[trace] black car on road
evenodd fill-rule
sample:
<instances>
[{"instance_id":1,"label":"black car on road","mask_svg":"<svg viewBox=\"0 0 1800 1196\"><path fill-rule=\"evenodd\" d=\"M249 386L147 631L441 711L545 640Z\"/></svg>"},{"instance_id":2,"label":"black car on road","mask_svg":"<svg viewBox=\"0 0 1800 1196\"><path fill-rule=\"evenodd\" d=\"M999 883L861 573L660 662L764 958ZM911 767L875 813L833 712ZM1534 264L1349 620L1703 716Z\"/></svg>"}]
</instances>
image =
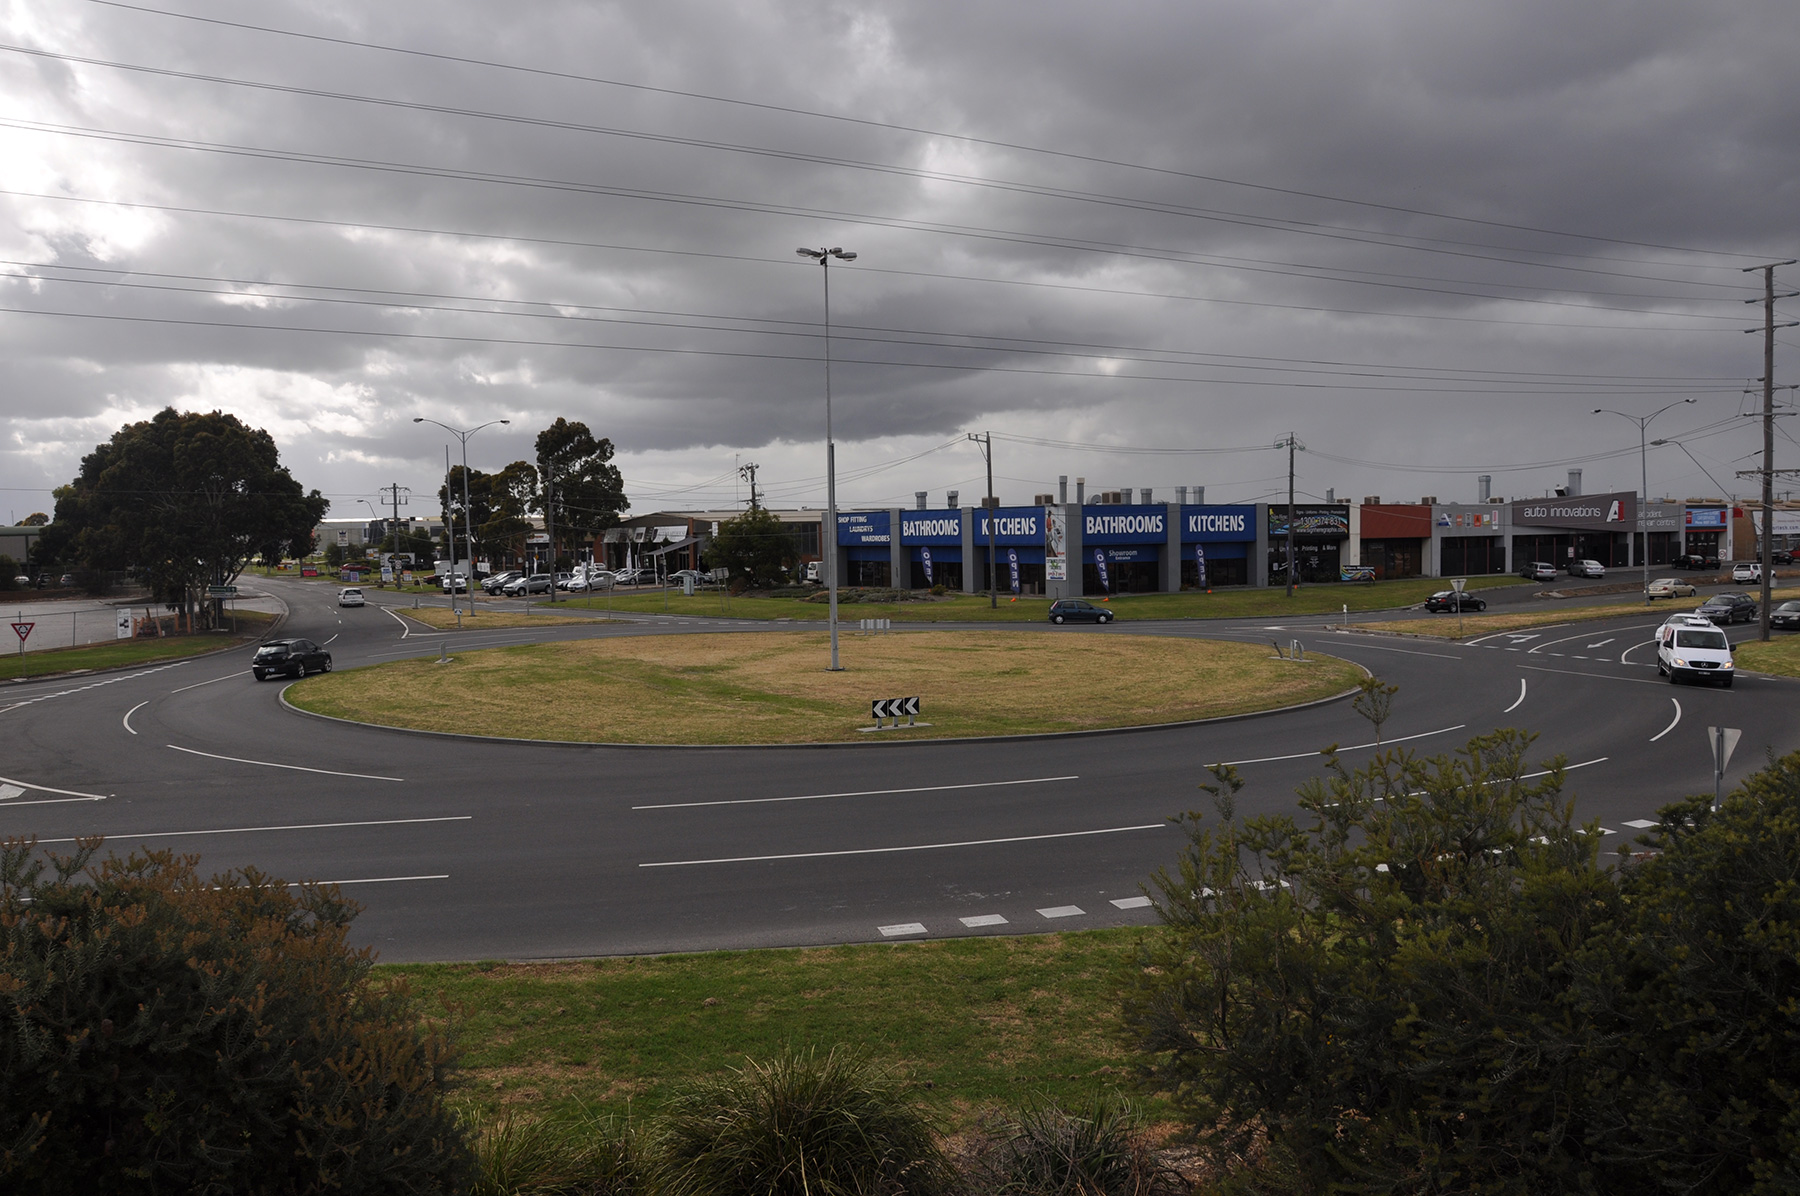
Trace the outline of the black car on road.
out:
<instances>
[{"instance_id":1,"label":"black car on road","mask_svg":"<svg viewBox=\"0 0 1800 1196\"><path fill-rule=\"evenodd\" d=\"M1114 620L1114 612L1081 599L1059 599L1050 605L1048 618L1054 624L1062 624L1066 622L1094 622L1106 625Z\"/></svg>"},{"instance_id":2,"label":"black car on road","mask_svg":"<svg viewBox=\"0 0 1800 1196\"><path fill-rule=\"evenodd\" d=\"M257 681L279 674L297 678L311 671L328 672L333 668L331 654L313 641L302 639L269 641L259 647L252 661L252 673Z\"/></svg>"},{"instance_id":3,"label":"black car on road","mask_svg":"<svg viewBox=\"0 0 1800 1196\"><path fill-rule=\"evenodd\" d=\"M1749 622L1757 618L1757 605L1749 595L1738 592L1725 592L1707 599L1695 612L1715 623Z\"/></svg>"},{"instance_id":4,"label":"black car on road","mask_svg":"<svg viewBox=\"0 0 1800 1196\"><path fill-rule=\"evenodd\" d=\"M1483 611L1486 605L1484 600L1467 593L1451 590L1436 592L1428 598L1424 604L1424 610L1434 612Z\"/></svg>"},{"instance_id":5,"label":"black car on road","mask_svg":"<svg viewBox=\"0 0 1800 1196\"><path fill-rule=\"evenodd\" d=\"M1793 600L1782 603L1770 611L1770 624L1772 628L1800 629L1800 600Z\"/></svg>"}]
</instances>

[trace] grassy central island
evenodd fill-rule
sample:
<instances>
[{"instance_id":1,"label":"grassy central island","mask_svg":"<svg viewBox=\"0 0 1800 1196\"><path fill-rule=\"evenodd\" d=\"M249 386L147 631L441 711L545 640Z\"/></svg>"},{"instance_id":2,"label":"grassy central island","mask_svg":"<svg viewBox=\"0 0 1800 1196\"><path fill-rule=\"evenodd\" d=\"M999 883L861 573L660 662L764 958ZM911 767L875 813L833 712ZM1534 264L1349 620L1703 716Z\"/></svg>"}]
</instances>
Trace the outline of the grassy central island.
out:
<instances>
[{"instance_id":1,"label":"grassy central island","mask_svg":"<svg viewBox=\"0 0 1800 1196\"><path fill-rule=\"evenodd\" d=\"M1344 693L1363 676L1359 667L1335 658L1277 659L1270 646L1182 638L1072 632L976 631L902 631L872 636L841 634L841 672L828 672L829 643L823 631L638 636L468 651L444 665L427 658L325 674L288 688L288 701L307 711L386 726L543 740L671 744L785 744L1050 733L1177 722L1278 708ZM921 727L869 734L871 700L914 696L922 698Z\"/></svg>"}]
</instances>

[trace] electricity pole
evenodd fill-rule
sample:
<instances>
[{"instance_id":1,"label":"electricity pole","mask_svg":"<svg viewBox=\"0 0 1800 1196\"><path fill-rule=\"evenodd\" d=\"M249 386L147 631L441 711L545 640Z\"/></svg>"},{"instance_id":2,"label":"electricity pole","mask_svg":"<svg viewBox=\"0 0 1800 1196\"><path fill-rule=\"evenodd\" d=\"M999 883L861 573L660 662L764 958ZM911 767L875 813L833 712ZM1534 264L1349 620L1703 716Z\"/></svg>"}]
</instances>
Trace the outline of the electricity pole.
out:
<instances>
[{"instance_id":1,"label":"electricity pole","mask_svg":"<svg viewBox=\"0 0 1800 1196\"><path fill-rule=\"evenodd\" d=\"M1774 318L1774 304L1777 297L1774 290L1773 271L1777 266L1795 264L1794 258L1761 266L1745 268L1744 273L1763 272L1765 286L1762 301L1765 309L1764 336L1763 400L1763 466L1761 471L1762 489L1762 525L1759 548L1761 583L1759 611L1760 640L1770 640L1770 611L1772 582L1773 484L1775 471L1773 450L1774 334L1777 327ZM1797 322L1788 322L1779 327L1794 327ZM1780 297L1791 297L1799 292L1790 292ZM1754 333L1757 329L1747 329L1745 333Z\"/></svg>"},{"instance_id":2,"label":"electricity pole","mask_svg":"<svg viewBox=\"0 0 1800 1196\"><path fill-rule=\"evenodd\" d=\"M756 463L747 463L738 468L739 475L747 480L750 487L750 510L757 510L759 506L757 497L756 482L756 474L759 467Z\"/></svg>"},{"instance_id":3,"label":"electricity pole","mask_svg":"<svg viewBox=\"0 0 1800 1196\"><path fill-rule=\"evenodd\" d=\"M997 510L997 501L993 493L993 481L991 455L991 432L985 432L980 434L966 434L967 439L981 444L986 465L987 483L984 505L984 516L988 531L987 558L988 588L990 592L990 607L997 610L997 595L995 571L995 526Z\"/></svg>"},{"instance_id":4,"label":"electricity pole","mask_svg":"<svg viewBox=\"0 0 1800 1196\"><path fill-rule=\"evenodd\" d=\"M398 536L398 507L409 500L401 495L410 495L410 489L395 482L381 489L385 505L389 505L393 513L393 521L389 528L393 543L391 558L394 571L394 579L398 588L401 578L401 571L399 565L400 542Z\"/></svg>"},{"instance_id":5,"label":"electricity pole","mask_svg":"<svg viewBox=\"0 0 1800 1196\"><path fill-rule=\"evenodd\" d=\"M1292 598L1295 586L1294 578L1296 567L1294 537L1295 515L1295 448L1304 448L1298 445L1292 432L1288 436L1274 444L1275 449L1286 448L1288 452L1288 497L1286 539L1286 596Z\"/></svg>"}]
</instances>

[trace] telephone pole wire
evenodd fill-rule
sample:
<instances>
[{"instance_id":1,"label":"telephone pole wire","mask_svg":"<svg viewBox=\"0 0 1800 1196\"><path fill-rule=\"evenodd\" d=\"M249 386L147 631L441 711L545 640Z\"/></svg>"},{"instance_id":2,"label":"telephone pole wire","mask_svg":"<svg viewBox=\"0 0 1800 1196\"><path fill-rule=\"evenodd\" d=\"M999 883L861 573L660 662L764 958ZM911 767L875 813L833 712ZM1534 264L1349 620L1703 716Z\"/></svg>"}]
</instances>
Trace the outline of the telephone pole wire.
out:
<instances>
[{"instance_id":1,"label":"telephone pole wire","mask_svg":"<svg viewBox=\"0 0 1800 1196\"><path fill-rule=\"evenodd\" d=\"M1774 453L1773 433L1774 355L1775 312L1774 270L1779 266L1795 264L1794 258L1746 269L1746 273L1763 272L1765 285L1763 299L1765 319L1761 330L1764 334L1763 400L1763 438L1764 444L1761 499L1762 523L1759 545L1761 584L1759 611L1760 639L1767 642L1771 636L1770 607L1772 595L1772 560ZM1791 297L1800 292L1789 292L1780 297ZM1789 322L1779 327L1793 327L1797 322ZM1745 329L1746 333L1754 333L1758 329ZM1744 302L1753 303L1760 301L1752 299Z\"/></svg>"}]
</instances>

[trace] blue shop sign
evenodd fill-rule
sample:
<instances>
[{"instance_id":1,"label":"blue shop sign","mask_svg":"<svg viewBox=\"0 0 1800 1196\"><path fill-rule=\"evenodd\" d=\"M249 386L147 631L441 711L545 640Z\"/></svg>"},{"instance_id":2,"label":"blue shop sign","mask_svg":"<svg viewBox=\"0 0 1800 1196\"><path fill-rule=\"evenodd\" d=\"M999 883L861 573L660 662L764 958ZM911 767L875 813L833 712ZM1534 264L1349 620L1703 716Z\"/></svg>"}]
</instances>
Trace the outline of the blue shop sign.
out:
<instances>
[{"instance_id":1,"label":"blue shop sign","mask_svg":"<svg viewBox=\"0 0 1800 1196\"><path fill-rule=\"evenodd\" d=\"M1168 507L1160 505L1107 505L1083 507L1081 535L1083 547L1094 544L1147 543L1166 543Z\"/></svg>"},{"instance_id":2,"label":"blue shop sign","mask_svg":"<svg viewBox=\"0 0 1800 1196\"><path fill-rule=\"evenodd\" d=\"M1685 526L1692 528L1723 528L1727 526L1726 513L1724 509L1688 508L1685 511Z\"/></svg>"},{"instance_id":3,"label":"blue shop sign","mask_svg":"<svg viewBox=\"0 0 1800 1196\"><path fill-rule=\"evenodd\" d=\"M890 513L886 511L867 512L838 512L838 544L843 545L870 545L890 543Z\"/></svg>"},{"instance_id":4,"label":"blue shop sign","mask_svg":"<svg viewBox=\"0 0 1800 1196\"><path fill-rule=\"evenodd\" d=\"M960 509L905 511L901 512L901 536L903 544L961 545L962 540L962 517Z\"/></svg>"},{"instance_id":5,"label":"blue shop sign","mask_svg":"<svg viewBox=\"0 0 1800 1196\"><path fill-rule=\"evenodd\" d=\"M994 512L994 527L993 544L998 545L1036 545L1041 548L1044 542L1044 513L1041 507L999 508ZM988 543L988 511L977 510L975 517L974 539L977 545L984 546Z\"/></svg>"},{"instance_id":6,"label":"blue shop sign","mask_svg":"<svg viewBox=\"0 0 1800 1196\"><path fill-rule=\"evenodd\" d=\"M1255 541L1256 536L1255 507L1251 505L1186 505L1181 508L1181 539L1183 543Z\"/></svg>"}]
</instances>

